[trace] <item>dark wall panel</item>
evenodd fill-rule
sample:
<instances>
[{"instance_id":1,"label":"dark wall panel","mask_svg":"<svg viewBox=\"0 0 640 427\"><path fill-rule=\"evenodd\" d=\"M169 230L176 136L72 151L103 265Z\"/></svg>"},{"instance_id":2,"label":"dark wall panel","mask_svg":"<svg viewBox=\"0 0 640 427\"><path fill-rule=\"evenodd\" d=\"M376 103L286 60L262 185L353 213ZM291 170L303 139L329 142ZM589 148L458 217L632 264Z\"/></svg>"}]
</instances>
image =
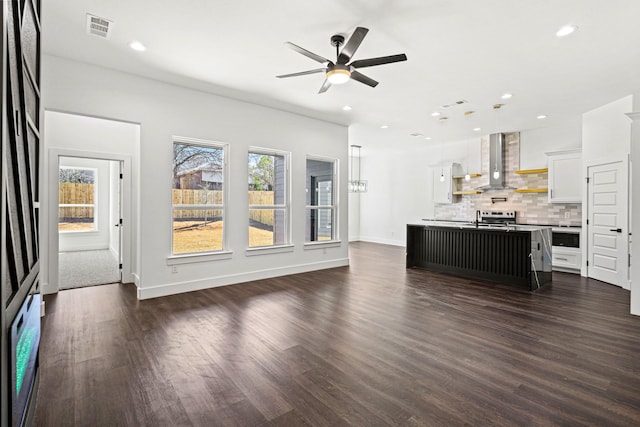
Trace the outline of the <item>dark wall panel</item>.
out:
<instances>
[{"instance_id":1,"label":"dark wall panel","mask_svg":"<svg viewBox=\"0 0 640 427\"><path fill-rule=\"evenodd\" d=\"M2 386L0 396L1 410L0 427L11 425L10 395L8 374L9 370L8 329L28 295L39 292L38 285L39 266L38 229L39 192L38 187L40 160L40 54L41 49L40 0L13 0L2 3L2 68L2 154L3 158L2 185L2 260L0 309L2 313L2 363L0 374Z\"/></svg>"}]
</instances>

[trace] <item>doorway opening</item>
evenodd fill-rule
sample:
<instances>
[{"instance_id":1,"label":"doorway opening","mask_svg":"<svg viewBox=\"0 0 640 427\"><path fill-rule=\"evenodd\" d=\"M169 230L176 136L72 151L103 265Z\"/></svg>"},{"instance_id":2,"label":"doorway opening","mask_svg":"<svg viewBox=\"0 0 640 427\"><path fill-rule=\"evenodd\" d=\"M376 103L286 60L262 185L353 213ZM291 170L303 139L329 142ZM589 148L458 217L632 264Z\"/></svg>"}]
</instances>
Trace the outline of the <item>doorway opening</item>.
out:
<instances>
[{"instance_id":1,"label":"doorway opening","mask_svg":"<svg viewBox=\"0 0 640 427\"><path fill-rule=\"evenodd\" d=\"M82 157L58 156L58 284L60 290L113 283L122 282L122 237L121 233L122 203L122 161Z\"/></svg>"}]
</instances>

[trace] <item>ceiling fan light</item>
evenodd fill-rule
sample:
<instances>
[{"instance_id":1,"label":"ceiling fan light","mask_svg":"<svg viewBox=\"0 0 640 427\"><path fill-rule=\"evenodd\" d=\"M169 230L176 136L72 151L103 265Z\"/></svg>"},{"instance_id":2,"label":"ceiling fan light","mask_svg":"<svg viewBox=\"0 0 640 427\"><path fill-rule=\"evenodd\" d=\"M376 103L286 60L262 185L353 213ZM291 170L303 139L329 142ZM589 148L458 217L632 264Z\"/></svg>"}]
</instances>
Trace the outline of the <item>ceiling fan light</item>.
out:
<instances>
[{"instance_id":1,"label":"ceiling fan light","mask_svg":"<svg viewBox=\"0 0 640 427\"><path fill-rule=\"evenodd\" d=\"M349 70L345 69L336 68L327 72L326 75L327 80L332 84L341 84L345 83L350 79L351 73Z\"/></svg>"}]
</instances>

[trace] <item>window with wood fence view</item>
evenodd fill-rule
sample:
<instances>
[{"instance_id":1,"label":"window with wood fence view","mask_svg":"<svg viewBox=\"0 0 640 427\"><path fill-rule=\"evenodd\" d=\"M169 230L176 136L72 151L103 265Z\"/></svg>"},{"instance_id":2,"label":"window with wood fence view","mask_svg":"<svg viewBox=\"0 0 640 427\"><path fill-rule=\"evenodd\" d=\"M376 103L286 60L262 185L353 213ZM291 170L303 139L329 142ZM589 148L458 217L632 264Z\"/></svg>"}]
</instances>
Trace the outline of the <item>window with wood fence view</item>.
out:
<instances>
[{"instance_id":1,"label":"window with wood fence view","mask_svg":"<svg viewBox=\"0 0 640 427\"><path fill-rule=\"evenodd\" d=\"M204 144L181 143L175 142L173 146L173 177L172 200L173 218L172 253L176 255L220 251L224 249L224 175L224 146L213 144Z\"/></svg>"},{"instance_id":2,"label":"window with wood fence view","mask_svg":"<svg viewBox=\"0 0 640 427\"><path fill-rule=\"evenodd\" d=\"M248 243L249 247L260 247L284 245L289 243L288 228L288 176L287 172L288 154L253 149L248 154L248 192L249 214Z\"/></svg>"},{"instance_id":3,"label":"window with wood fence view","mask_svg":"<svg viewBox=\"0 0 640 427\"><path fill-rule=\"evenodd\" d=\"M94 231L96 228L95 213L95 197L97 184L96 179L96 169L68 167L61 166L59 169L59 201L58 213L59 221L58 230L61 232L79 232Z\"/></svg>"},{"instance_id":4,"label":"window with wood fence view","mask_svg":"<svg viewBox=\"0 0 640 427\"><path fill-rule=\"evenodd\" d=\"M212 143L174 142L172 203L173 211L173 254L178 255L194 253L212 252L224 250L224 201L225 181L224 160L225 150L224 146ZM287 153L274 153L257 149L250 152L248 161L249 247L259 247L288 244L287 159Z\"/></svg>"}]
</instances>

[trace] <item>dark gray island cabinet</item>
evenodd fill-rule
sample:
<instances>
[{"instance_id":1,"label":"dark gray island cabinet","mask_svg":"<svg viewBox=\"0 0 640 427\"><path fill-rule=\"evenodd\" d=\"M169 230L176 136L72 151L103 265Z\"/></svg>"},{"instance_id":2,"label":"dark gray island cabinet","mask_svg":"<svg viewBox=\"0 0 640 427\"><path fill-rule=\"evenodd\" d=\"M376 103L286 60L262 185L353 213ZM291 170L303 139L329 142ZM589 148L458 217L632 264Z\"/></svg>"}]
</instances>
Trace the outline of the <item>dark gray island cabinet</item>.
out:
<instances>
[{"instance_id":1,"label":"dark gray island cabinet","mask_svg":"<svg viewBox=\"0 0 640 427\"><path fill-rule=\"evenodd\" d=\"M551 229L547 227L525 226L518 225L506 227L478 227L474 225L456 224L441 225L436 223L432 225L416 224L407 224L406 268L417 267L469 277L498 282L534 290L550 282L552 273Z\"/></svg>"}]
</instances>

